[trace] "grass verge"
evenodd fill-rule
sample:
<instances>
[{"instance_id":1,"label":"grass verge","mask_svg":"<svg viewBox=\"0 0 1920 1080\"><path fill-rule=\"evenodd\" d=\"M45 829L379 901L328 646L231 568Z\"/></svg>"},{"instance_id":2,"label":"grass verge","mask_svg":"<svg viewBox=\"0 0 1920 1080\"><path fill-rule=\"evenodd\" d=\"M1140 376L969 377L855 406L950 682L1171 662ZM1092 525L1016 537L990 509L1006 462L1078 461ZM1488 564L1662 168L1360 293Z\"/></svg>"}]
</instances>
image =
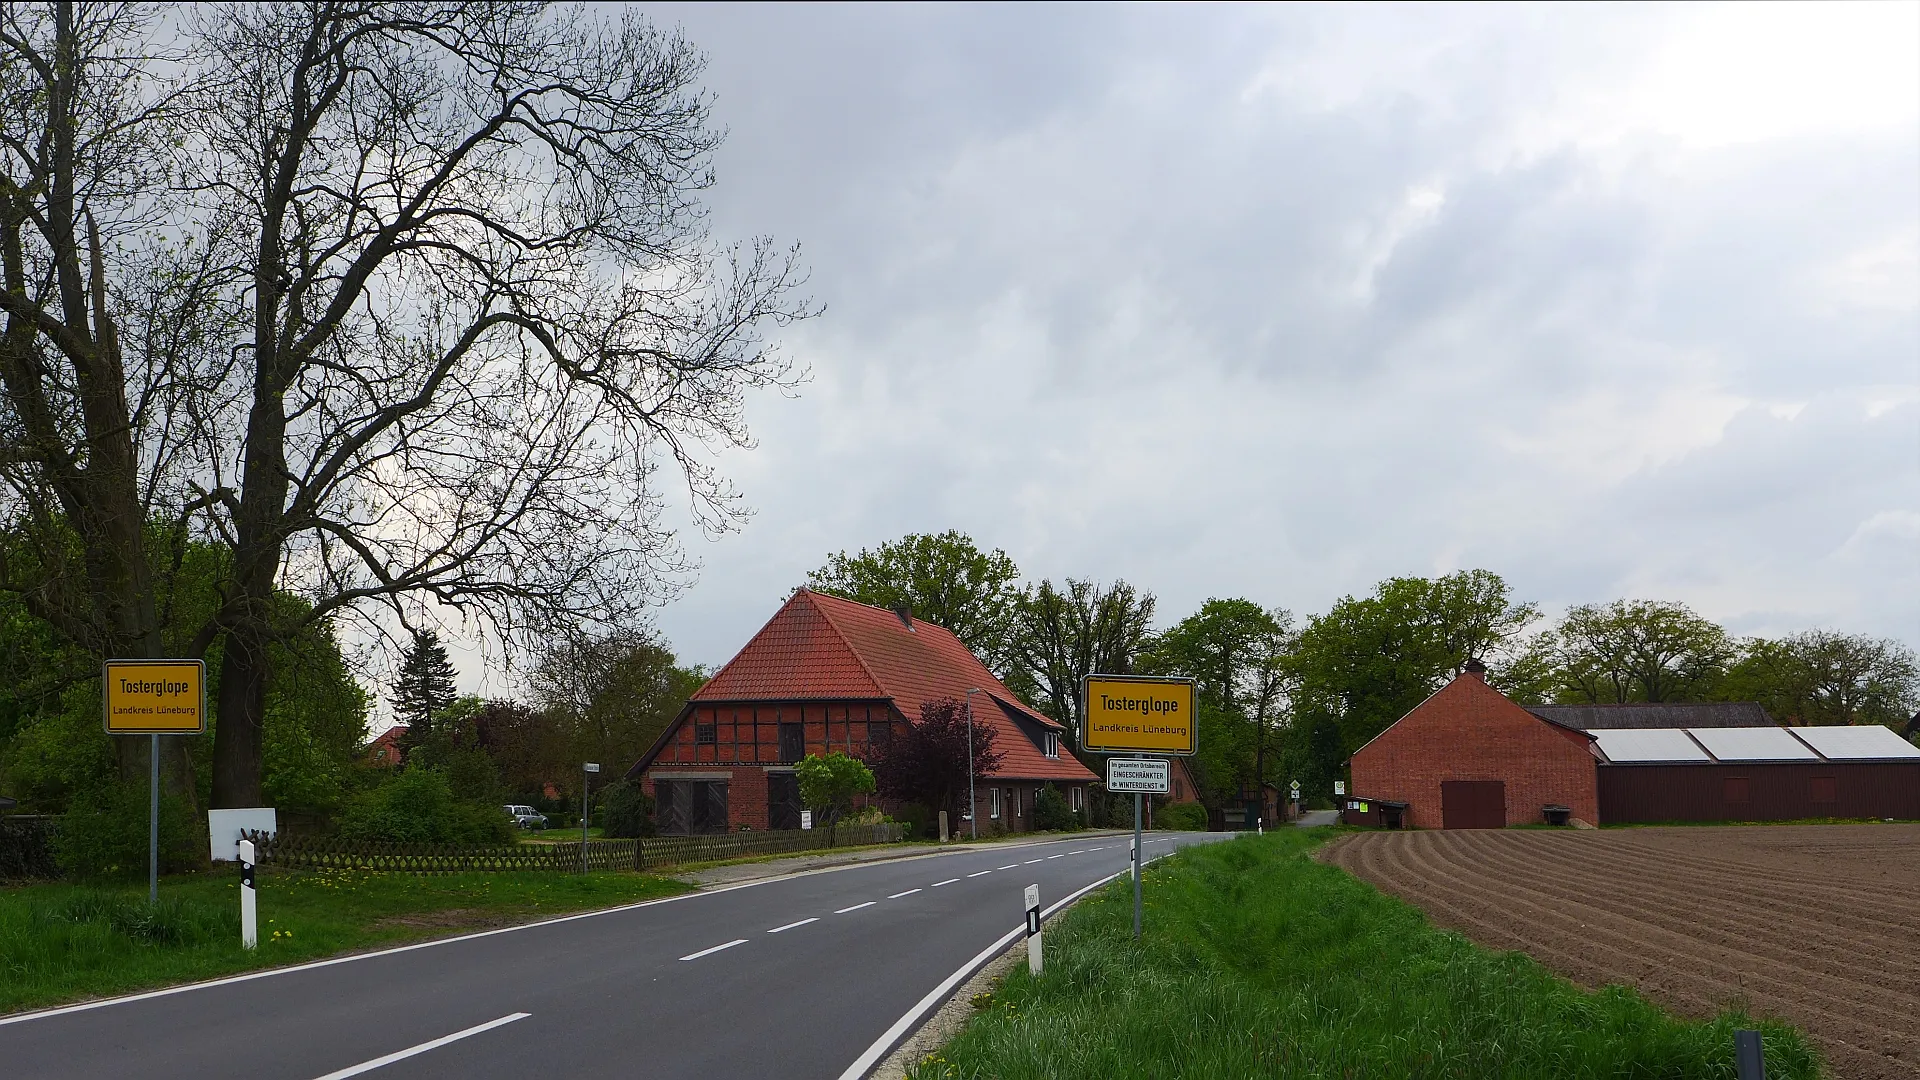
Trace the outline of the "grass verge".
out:
<instances>
[{"instance_id":1,"label":"grass verge","mask_svg":"<svg viewBox=\"0 0 1920 1080\"><path fill-rule=\"evenodd\" d=\"M1624 987L1585 992L1521 954L1485 951L1458 934L1433 929L1420 911L1308 856L1332 830L1283 830L1185 850L1150 867L1145 884L1145 935L1131 942L1131 892L1124 879L1094 893L1047 930L1045 975L1035 980L1020 966L995 992L961 1034L908 1074L916 1080L1195 1077L1404 1078L1734 1078L1733 1031L1750 1025L1763 1031L1770 1079L1814 1080L1819 1068L1811 1045L1792 1028L1728 1013L1706 1023L1676 1019Z\"/></svg>"},{"instance_id":2,"label":"grass verge","mask_svg":"<svg viewBox=\"0 0 1920 1080\"><path fill-rule=\"evenodd\" d=\"M685 884L651 876L610 872L585 875L468 873L435 875L320 871L264 874L258 878L259 947L250 951L239 947L238 872L183 875L162 880L159 906L149 909L145 886L42 884L0 888L0 1013L166 986L322 958L342 953L688 892Z\"/></svg>"}]
</instances>

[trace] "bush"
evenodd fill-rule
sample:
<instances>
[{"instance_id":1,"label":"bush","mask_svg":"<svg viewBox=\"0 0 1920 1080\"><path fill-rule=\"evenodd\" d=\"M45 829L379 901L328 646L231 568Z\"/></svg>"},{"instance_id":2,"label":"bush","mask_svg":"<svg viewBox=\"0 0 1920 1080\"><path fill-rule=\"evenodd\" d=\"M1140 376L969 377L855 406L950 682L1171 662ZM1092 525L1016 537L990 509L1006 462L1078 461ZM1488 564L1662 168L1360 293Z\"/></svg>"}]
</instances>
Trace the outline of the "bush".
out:
<instances>
[{"instance_id":1,"label":"bush","mask_svg":"<svg viewBox=\"0 0 1920 1080\"><path fill-rule=\"evenodd\" d=\"M63 873L81 879L145 877L149 863L150 790L146 784L105 783L73 795L54 838L54 857ZM206 858L205 836L196 817L179 797L162 793L159 826L159 868L163 874L198 868Z\"/></svg>"},{"instance_id":2,"label":"bush","mask_svg":"<svg viewBox=\"0 0 1920 1080\"><path fill-rule=\"evenodd\" d=\"M904 839L937 839L937 819L933 810L924 803L910 801L900 804L895 813L895 819L905 824Z\"/></svg>"},{"instance_id":3,"label":"bush","mask_svg":"<svg viewBox=\"0 0 1920 1080\"><path fill-rule=\"evenodd\" d=\"M1042 786L1035 797L1033 807L1033 822L1036 830L1053 831L1070 831L1076 828L1078 821L1077 815L1070 808L1066 799L1051 783Z\"/></svg>"},{"instance_id":4,"label":"bush","mask_svg":"<svg viewBox=\"0 0 1920 1080\"><path fill-rule=\"evenodd\" d=\"M513 822L498 805L456 799L447 775L435 769L409 767L373 790L351 799L340 821L339 834L345 839L407 843L456 844L484 844L513 842Z\"/></svg>"},{"instance_id":5,"label":"bush","mask_svg":"<svg viewBox=\"0 0 1920 1080\"><path fill-rule=\"evenodd\" d=\"M1179 831L1205 831L1208 827L1207 812L1202 804L1189 802L1167 806L1156 811L1154 821L1156 829Z\"/></svg>"},{"instance_id":6,"label":"bush","mask_svg":"<svg viewBox=\"0 0 1920 1080\"><path fill-rule=\"evenodd\" d=\"M604 825L604 835L611 838L635 838L650 837L655 834L653 800L636 780L622 780L610 786L603 792L600 802Z\"/></svg>"}]
</instances>

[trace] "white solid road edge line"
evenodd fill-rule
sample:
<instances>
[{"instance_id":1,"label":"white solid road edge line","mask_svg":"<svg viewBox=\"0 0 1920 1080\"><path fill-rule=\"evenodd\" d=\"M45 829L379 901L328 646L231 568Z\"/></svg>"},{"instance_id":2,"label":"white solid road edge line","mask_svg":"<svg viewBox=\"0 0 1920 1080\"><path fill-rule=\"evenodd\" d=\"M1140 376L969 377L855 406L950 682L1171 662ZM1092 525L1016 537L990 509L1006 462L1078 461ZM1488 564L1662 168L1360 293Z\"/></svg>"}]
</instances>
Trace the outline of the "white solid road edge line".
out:
<instances>
[{"instance_id":1,"label":"white solid road edge line","mask_svg":"<svg viewBox=\"0 0 1920 1080\"><path fill-rule=\"evenodd\" d=\"M479 1025L475 1026L343 1069L320 1076L317 1080L344 1080L483 1032L529 1017L530 1013L516 1012Z\"/></svg>"},{"instance_id":2,"label":"white solid road edge line","mask_svg":"<svg viewBox=\"0 0 1920 1080\"><path fill-rule=\"evenodd\" d=\"M693 953L679 958L680 961L689 961L701 958L724 950L745 943L748 939L740 938Z\"/></svg>"},{"instance_id":3,"label":"white solid road edge line","mask_svg":"<svg viewBox=\"0 0 1920 1080\"><path fill-rule=\"evenodd\" d=\"M838 1080L864 1080L865 1076L924 1015L943 1001L957 985L1025 933L1026 927L1022 924L1000 938L951 974L904 1014L877 1039L839 1076ZM1109 882L1130 874L1130 868L1095 881L1069 894L1045 909L1040 916L1044 921L1085 894ZM1158 860L1142 860L1143 867L1149 862Z\"/></svg>"},{"instance_id":4,"label":"white solid road edge line","mask_svg":"<svg viewBox=\"0 0 1920 1080\"><path fill-rule=\"evenodd\" d=\"M1006 948L1026 930L1024 923L998 939L946 978L903 1015L877 1039L840 1075L839 1080L862 1080L866 1074L924 1015L943 1001L957 985ZM1068 895L1041 913L1043 920L1086 893L1127 873L1122 871L1091 883Z\"/></svg>"},{"instance_id":5,"label":"white solid road edge line","mask_svg":"<svg viewBox=\"0 0 1920 1080\"><path fill-rule=\"evenodd\" d=\"M708 889L521 924L287 966L258 970L231 976L0 1017L0 1027L216 987L382 957L623 912L781 882L807 876L873 867L877 862L901 862L974 853L991 849L959 847L887 860L875 860L824 867ZM1071 842L1071 837L1030 843L998 845L1001 851Z\"/></svg>"}]
</instances>

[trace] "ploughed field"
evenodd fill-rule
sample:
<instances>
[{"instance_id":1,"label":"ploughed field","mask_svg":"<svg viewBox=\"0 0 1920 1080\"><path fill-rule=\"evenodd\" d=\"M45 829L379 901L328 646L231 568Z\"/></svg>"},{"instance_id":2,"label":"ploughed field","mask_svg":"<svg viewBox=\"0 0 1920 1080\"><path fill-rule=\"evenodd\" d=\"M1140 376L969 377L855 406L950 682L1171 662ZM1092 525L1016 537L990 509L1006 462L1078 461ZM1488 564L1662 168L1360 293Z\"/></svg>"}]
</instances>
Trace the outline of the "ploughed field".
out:
<instances>
[{"instance_id":1,"label":"ploughed field","mask_svg":"<svg viewBox=\"0 0 1920 1080\"><path fill-rule=\"evenodd\" d=\"M1433 921L1490 948L1521 950L1580 985L1625 984L1682 1015L1706 1017L1729 1005L1792 1022L1810 1035L1840 1080L1911 1080L1920 1070L1920 824L1686 827L1588 831L1499 830L1378 832L1344 836L1326 849L1322 858L1425 910Z\"/></svg>"}]
</instances>

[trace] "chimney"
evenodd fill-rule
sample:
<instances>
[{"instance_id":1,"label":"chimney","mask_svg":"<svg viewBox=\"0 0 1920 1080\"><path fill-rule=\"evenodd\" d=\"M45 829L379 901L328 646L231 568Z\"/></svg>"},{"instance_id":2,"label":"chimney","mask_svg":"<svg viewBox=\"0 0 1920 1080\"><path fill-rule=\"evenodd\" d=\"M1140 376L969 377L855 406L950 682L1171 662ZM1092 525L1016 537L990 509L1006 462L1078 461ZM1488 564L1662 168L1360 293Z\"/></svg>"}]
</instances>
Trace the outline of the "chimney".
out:
<instances>
[{"instance_id":1,"label":"chimney","mask_svg":"<svg viewBox=\"0 0 1920 1080\"><path fill-rule=\"evenodd\" d=\"M914 630L911 607L907 603L895 604L892 609L905 628L911 632Z\"/></svg>"},{"instance_id":2,"label":"chimney","mask_svg":"<svg viewBox=\"0 0 1920 1080\"><path fill-rule=\"evenodd\" d=\"M1486 666L1477 658L1473 657L1469 657L1466 661L1463 667L1463 672L1473 674L1479 676L1484 676L1487 670Z\"/></svg>"}]
</instances>

